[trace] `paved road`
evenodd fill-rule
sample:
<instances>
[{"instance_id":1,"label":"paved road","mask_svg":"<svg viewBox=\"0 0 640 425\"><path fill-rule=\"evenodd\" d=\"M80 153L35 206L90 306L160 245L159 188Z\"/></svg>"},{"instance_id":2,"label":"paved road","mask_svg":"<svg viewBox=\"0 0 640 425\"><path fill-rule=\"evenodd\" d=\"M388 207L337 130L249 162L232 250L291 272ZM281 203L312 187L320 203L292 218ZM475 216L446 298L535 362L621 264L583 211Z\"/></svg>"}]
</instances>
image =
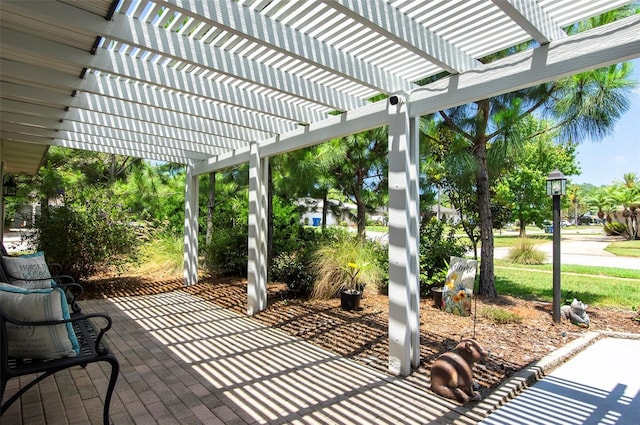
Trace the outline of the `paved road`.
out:
<instances>
[{"instance_id":1,"label":"paved road","mask_svg":"<svg viewBox=\"0 0 640 425\"><path fill-rule=\"evenodd\" d=\"M599 233L577 233L571 232L561 233L561 264L586 265L600 267L613 267L640 270L640 258L626 257L617 256L606 251L605 248L612 242L612 238ZM552 257L553 243L545 243L537 245L537 249L546 254L547 262L552 263ZM503 258L507 255L509 248L495 248L494 258Z\"/></svg>"},{"instance_id":2,"label":"paved road","mask_svg":"<svg viewBox=\"0 0 640 425\"><path fill-rule=\"evenodd\" d=\"M623 268L640 270L640 258L622 257L610 253L604 250L610 243L616 240L624 240L610 237L604 234L602 228L586 226L577 230L561 230L561 263L565 264ZM546 262L551 263L553 259L552 255L553 245L550 241L536 247L546 255ZM367 237L388 244L388 233L376 232L367 232ZM495 248L493 257L501 259L506 257L510 248ZM501 233L504 234L517 235L516 231ZM470 251L467 255L472 256L474 252ZM543 234L541 230L538 234Z\"/></svg>"}]
</instances>

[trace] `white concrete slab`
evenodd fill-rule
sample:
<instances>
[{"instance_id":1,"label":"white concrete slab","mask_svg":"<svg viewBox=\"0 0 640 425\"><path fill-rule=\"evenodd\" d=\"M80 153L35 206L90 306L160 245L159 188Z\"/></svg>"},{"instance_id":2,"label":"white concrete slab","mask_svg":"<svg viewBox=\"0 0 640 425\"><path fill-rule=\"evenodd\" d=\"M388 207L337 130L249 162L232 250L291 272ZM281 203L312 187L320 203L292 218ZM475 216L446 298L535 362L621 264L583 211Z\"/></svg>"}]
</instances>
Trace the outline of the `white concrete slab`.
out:
<instances>
[{"instance_id":1,"label":"white concrete slab","mask_svg":"<svg viewBox=\"0 0 640 425\"><path fill-rule=\"evenodd\" d=\"M596 342L525 391L480 422L485 425L554 425L592 424L635 425L640 424L640 356L640 339L605 338Z\"/></svg>"}]
</instances>

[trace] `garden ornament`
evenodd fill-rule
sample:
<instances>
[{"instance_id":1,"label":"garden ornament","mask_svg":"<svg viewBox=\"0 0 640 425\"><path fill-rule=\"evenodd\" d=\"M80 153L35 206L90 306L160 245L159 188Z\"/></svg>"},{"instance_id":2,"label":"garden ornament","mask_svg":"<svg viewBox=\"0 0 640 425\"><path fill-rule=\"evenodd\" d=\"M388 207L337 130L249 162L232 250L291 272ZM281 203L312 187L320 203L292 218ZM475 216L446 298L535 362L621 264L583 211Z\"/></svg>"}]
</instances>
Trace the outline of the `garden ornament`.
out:
<instances>
[{"instance_id":1,"label":"garden ornament","mask_svg":"<svg viewBox=\"0 0 640 425\"><path fill-rule=\"evenodd\" d=\"M487 354L477 341L470 339L464 339L451 351L444 353L437 358L431 368L431 389L436 393L444 397L457 400L464 403L470 400L480 400L480 393L474 391L474 384L472 378L473 371L472 370L475 363L486 358Z\"/></svg>"},{"instance_id":2,"label":"garden ornament","mask_svg":"<svg viewBox=\"0 0 640 425\"><path fill-rule=\"evenodd\" d=\"M561 312L563 317L569 320L574 324L578 326L588 328L590 325L590 320L586 310L588 306L582 302L574 298L570 305L565 305L561 307Z\"/></svg>"}]
</instances>

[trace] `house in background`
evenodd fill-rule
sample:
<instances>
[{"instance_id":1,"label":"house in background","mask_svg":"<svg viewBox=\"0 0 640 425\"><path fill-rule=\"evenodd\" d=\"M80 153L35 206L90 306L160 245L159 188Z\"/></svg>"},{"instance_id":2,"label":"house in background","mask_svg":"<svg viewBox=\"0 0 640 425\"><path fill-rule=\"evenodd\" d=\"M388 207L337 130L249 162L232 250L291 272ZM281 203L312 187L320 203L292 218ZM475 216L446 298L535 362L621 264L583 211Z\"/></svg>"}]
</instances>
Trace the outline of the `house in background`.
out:
<instances>
[{"instance_id":1,"label":"house in background","mask_svg":"<svg viewBox=\"0 0 640 425\"><path fill-rule=\"evenodd\" d=\"M338 200L330 199L326 226L332 226L343 225L352 226L356 225L356 205L351 203L344 203ZM295 203L302 211L301 220L304 225L322 226L322 212L324 203L322 199L308 198L299 198ZM431 208L431 214L441 220L455 224L459 223L460 219L460 215L457 210L447 207L433 205ZM381 206L373 212L367 214L367 221L371 221L381 225L388 225L388 206Z\"/></svg>"},{"instance_id":2,"label":"house in background","mask_svg":"<svg viewBox=\"0 0 640 425\"><path fill-rule=\"evenodd\" d=\"M328 199L329 207L327 213L327 226L335 226L345 224L348 226L355 225L356 205L349 203L344 203L338 200L332 199ZM301 208L302 212L301 219L304 225L322 226L322 215L324 204L323 199L307 198L300 198L296 201L296 205Z\"/></svg>"}]
</instances>

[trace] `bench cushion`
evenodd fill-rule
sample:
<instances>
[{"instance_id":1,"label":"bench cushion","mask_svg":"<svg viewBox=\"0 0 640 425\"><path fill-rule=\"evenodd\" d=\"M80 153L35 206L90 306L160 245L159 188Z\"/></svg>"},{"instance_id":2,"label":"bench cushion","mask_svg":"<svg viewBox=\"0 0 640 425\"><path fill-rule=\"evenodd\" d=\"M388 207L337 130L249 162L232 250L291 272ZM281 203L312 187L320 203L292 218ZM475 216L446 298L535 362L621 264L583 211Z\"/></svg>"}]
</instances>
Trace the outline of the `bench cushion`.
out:
<instances>
[{"instance_id":1,"label":"bench cushion","mask_svg":"<svg viewBox=\"0 0 640 425\"><path fill-rule=\"evenodd\" d=\"M77 356L79 350L78 342L71 323L48 326L24 326L7 323L8 353L10 357L42 359L52 359ZM29 290L5 283L0 283L0 307L3 315L18 321L44 321L68 319L69 315L66 297L63 290L56 288L50 288Z\"/></svg>"},{"instance_id":2,"label":"bench cushion","mask_svg":"<svg viewBox=\"0 0 640 425\"><path fill-rule=\"evenodd\" d=\"M8 275L9 283L28 289L36 289L49 288L56 285L51 279L51 275L49 269L45 260L43 251L33 254L18 256L3 256L2 259L4 268Z\"/></svg>"}]
</instances>

